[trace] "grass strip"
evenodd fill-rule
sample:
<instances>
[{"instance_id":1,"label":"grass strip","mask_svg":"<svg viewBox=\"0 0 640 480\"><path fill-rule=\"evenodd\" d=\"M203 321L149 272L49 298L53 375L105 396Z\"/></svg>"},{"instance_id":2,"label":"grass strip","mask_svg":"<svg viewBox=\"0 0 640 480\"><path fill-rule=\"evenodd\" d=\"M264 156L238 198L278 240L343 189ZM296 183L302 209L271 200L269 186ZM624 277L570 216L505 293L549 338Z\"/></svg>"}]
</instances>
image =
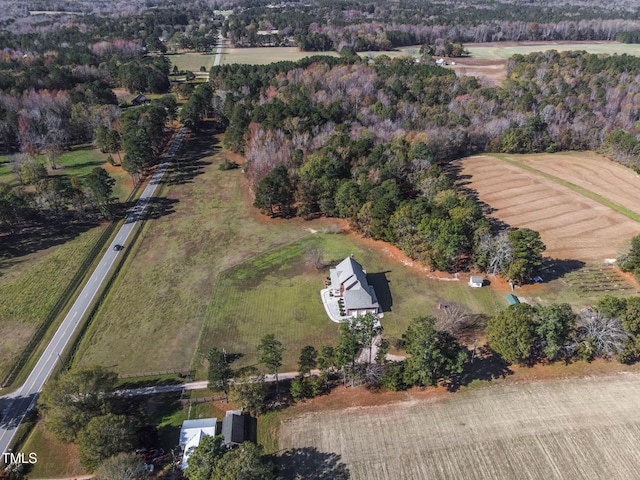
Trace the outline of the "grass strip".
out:
<instances>
[{"instance_id":1,"label":"grass strip","mask_svg":"<svg viewBox=\"0 0 640 480\"><path fill-rule=\"evenodd\" d=\"M35 333L1 384L3 388L10 386L16 379L23 369L28 363L32 355L53 323L66 308L65 308L71 300L75 293L80 287L94 261L111 237L118 222L112 222L104 231L100 237L85 257L82 263L58 299L56 303L46 316L44 320Z\"/></svg>"},{"instance_id":2,"label":"grass strip","mask_svg":"<svg viewBox=\"0 0 640 480\"><path fill-rule=\"evenodd\" d=\"M80 345L81 341L92 322L96 316L123 266L132 250L131 246L136 243L145 225L147 220L143 218L140 222L138 227L135 231L129 245L129 248L124 249L123 254L99 295L93 306L89 315L79 331L75 332L75 337L71 346L67 348L63 358L64 369L69 369L72 365Z\"/></svg>"},{"instance_id":3,"label":"grass strip","mask_svg":"<svg viewBox=\"0 0 640 480\"><path fill-rule=\"evenodd\" d=\"M623 206L616 203L598 194L572 183L536 169L521 162L511 159L507 155L494 153L490 155L509 164L530 172L548 179L558 184L566 187L619 213L635 221L640 222L640 215Z\"/></svg>"}]
</instances>

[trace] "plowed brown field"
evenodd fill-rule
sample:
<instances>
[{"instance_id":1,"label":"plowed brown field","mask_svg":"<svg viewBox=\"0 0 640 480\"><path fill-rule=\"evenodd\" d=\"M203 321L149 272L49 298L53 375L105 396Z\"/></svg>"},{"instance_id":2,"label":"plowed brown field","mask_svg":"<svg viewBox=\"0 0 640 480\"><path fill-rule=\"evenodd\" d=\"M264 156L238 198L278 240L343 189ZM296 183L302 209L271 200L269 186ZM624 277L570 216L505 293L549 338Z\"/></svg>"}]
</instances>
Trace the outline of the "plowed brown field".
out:
<instances>
[{"instance_id":1,"label":"plowed brown field","mask_svg":"<svg viewBox=\"0 0 640 480\"><path fill-rule=\"evenodd\" d=\"M561 154L514 155L509 158L521 162L543 172L565 180L598 194L635 212L640 214L640 175L618 163L591 152L569 152Z\"/></svg>"},{"instance_id":2,"label":"plowed brown field","mask_svg":"<svg viewBox=\"0 0 640 480\"><path fill-rule=\"evenodd\" d=\"M340 455L339 460L346 465L353 480L417 479L546 479L638 479L637 460L640 456L640 375L629 373L605 377L542 382L516 385L503 385L457 393L439 400L402 402L389 405L310 413L285 422L281 428L280 449L314 447L320 453Z\"/></svg>"},{"instance_id":3,"label":"plowed brown field","mask_svg":"<svg viewBox=\"0 0 640 480\"><path fill-rule=\"evenodd\" d=\"M616 257L620 252L621 247L632 237L640 232L640 224L604 205L550 179L491 156L465 158L459 165L467 188L477 191L479 199L491 208L490 215L513 227L526 227L539 231L547 247L545 255L561 259L598 260ZM640 213L640 178L633 172L594 154L538 155L514 156L510 158L598 194L633 211Z\"/></svg>"}]
</instances>

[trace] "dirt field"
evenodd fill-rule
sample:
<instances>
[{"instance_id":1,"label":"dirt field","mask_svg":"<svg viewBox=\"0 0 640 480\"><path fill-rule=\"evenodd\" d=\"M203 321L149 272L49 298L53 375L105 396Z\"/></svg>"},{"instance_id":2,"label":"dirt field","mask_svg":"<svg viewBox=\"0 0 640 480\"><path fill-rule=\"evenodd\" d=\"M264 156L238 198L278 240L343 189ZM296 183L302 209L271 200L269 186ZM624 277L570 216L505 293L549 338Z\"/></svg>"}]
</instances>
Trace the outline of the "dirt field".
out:
<instances>
[{"instance_id":1,"label":"dirt field","mask_svg":"<svg viewBox=\"0 0 640 480\"><path fill-rule=\"evenodd\" d=\"M317 462L313 469L340 472L347 468L351 479L504 479L637 479L637 459L640 454L640 376L635 372L606 377L541 382L517 385L497 385L443 396L372 407L358 407L309 413L283 422L280 432L280 449L304 449Z\"/></svg>"},{"instance_id":2,"label":"dirt field","mask_svg":"<svg viewBox=\"0 0 640 480\"><path fill-rule=\"evenodd\" d=\"M523 163L543 172L563 179L607 198L614 202L640 214L640 176L632 170L593 152L567 152L560 154L512 155L508 157Z\"/></svg>"},{"instance_id":3,"label":"dirt field","mask_svg":"<svg viewBox=\"0 0 640 480\"><path fill-rule=\"evenodd\" d=\"M617 257L623 244L640 231L639 223L607 207L549 179L490 156L467 158L461 162L461 174L469 177L467 187L478 192L479 199L491 208L490 215L513 227L527 227L539 231L547 247L546 256L565 259L592 260ZM616 187L617 178L607 170L608 162L602 159L603 168L599 172L602 195ZM557 174L568 180L572 175L587 176L589 171L583 172L582 163L576 161L566 165L565 169L558 169ZM556 155L547 155L548 163L553 164ZM608 183L608 190L603 188Z\"/></svg>"},{"instance_id":4,"label":"dirt field","mask_svg":"<svg viewBox=\"0 0 640 480\"><path fill-rule=\"evenodd\" d=\"M461 58L459 59L454 59L455 64L448 67L454 70L458 76L475 76L483 82L483 85L492 86L500 85L506 78L506 60L499 60L480 58Z\"/></svg>"}]
</instances>

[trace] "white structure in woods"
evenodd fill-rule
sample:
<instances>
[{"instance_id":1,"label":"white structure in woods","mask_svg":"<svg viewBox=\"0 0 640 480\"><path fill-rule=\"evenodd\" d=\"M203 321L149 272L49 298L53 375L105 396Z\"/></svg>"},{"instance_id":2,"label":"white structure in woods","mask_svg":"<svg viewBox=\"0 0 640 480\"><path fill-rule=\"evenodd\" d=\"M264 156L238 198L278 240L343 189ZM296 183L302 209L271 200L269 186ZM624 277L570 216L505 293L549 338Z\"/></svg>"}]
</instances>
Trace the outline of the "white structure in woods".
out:
<instances>
[{"instance_id":1,"label":"white structure in woods","mask_svg":"<svg viewBox=\"0 0 640 480\"><path fill-rule=\"evenodd\" d=\"M469 280L469 286L472 287L477 288L481 288L483 285L483 277L481 276L471 276Z\"/></svg>"},{"instance_id":2,"label":"white structure in woods","mask_svg":"<svg viewBox=\"0 0 640 480\"><path fill-rule=\"evenodd\" d=\"M216 418L206 418L208 419L185 420L181 428L179 445L183 450L183 456L181 466L182 470L186 469L188 464L188 460L192 453L194 448L198 446L205 435L214 436L218 433L218 423Z\"/></svg>"},{"instance_id":3,"label":"white structure in woods","mask_svg":"<svg viewBox=\"0 0 640 480\"><path fill-rule=\"evenodd\" d=\"M330 283L329 288L334 297L342 298L344 305L346 316L357 316L369 313L377 314L379 311L379 304L373 287L369 285L366 279L366 273L358 262L351 255L337 265L336 268L330 269Z\"/></svg>"}]
</instances>

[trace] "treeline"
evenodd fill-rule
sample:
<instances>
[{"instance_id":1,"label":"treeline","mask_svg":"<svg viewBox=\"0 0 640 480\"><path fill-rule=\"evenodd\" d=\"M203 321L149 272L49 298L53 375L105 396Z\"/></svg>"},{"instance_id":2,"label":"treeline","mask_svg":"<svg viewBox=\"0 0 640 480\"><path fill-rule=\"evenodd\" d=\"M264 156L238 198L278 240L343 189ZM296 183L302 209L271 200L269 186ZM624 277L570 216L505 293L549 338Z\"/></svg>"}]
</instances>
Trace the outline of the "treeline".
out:
<instances>
[{"instance_id":1,"label":"treeline","mask_svg":"<svg viewBox=\"0 0 640 480\"><path fill-rule=\"evenodd\" d=\"M12 186L0 182L0 231L13 231L17 226L32 223L64 224L74 221L85 221L100 218L113 218L113 187L116 181L102 168L98 167L82 177L50 174L38 154L42 149L49 168L55 172L57 160L65 144L65 126L58 125L55 129L48 124L63 121L64 117L52 116L56 113L45 111L41 116L21 117L22 149L24 153L8 155L8 162L15 176L17 184ZM165 124L176 115L176 101L171 97L156 101L149 105L127 110L122 117L114 116L113 120L106 123L98 123L96 144L103 152L120 155L120 149L126 153L120 161L122 166L132 177L135 185L139 182L148 168L155 165L167 140ZM31 124L27 120L45 121L44 131L46 135L40 135L39 123Z\"/></svg>"},{"instance_id":2,"label":"treeline","mask_svg":"<svg viewBox=\"0 0 640 480\"><path fill-rule=\"evenodd\" d=\"M486 330L489 347L509 363L531 364L540 361L552 362L559 360L567 361L574 358L590 361L596 358L616 359L623 363L635 363L640 357L640 298L620 298L608 295L598 301L595 306L583 310L576 315L568 304L552 304L548 306L531 306L527 304L512 305L488 321Z\"/></svg>"},{"instance_id":3,"label":"treeline","mask_svg":"<svg viewBox=\"0 0 640 480\"><path fill-rule=\"evenodd\" d=\"M79 47L45 55L28 55L21 52L7 49L0 52L0 88L3 92L19 94L28 89L43 90L84 90L89 87L93 92L96 100L106 103L115 103L115 98L109 89L115 87L124 87L132 93L141 92L164 93L170 88L168 79L170 62L165 56L144 57L141 50L137 45L126 42L99 42L84 51ZM90 83L88 87L82 86Z\"/></svg>"},{"instance_id":4,"label":"treeline","mask_svg":"<svg viewBox=\"0 0 640 480\"><path fill-rule=\"evenodd\" d=\"M98 218L111 218L112 211L114 179L102 167L96 167L89 173L81 177L49 175L43 164L29 155L18 154L9 159L12 168L20 182L20 186L12 187L0 182L0 231L11 231L18 225L26 223L65 224L72 220L88 221Z\"/></svg>"},{"instance_id":5,"label":"treeline","mask_svg":"<svg viewBox=\"0 0 640 480\"><path fill-rule=\"evenodd\" d=\"M517 259L518 239L495 236L475 201L457 191L440 162L486 147L487 139L482 145L473 143L480 137L467 133L472 121L459 115L451 105L475 94L490 101L498 96L495 90L483 88L473 77L458 78L449 70L402 59L391 60L380 57L371 65L353 56L336 59L314 59L301 64L279 63L268 67L230 66L212 69L212 80L223 92L225 100L222 112L228 124L224 142L230 149L245 153L247 174L254 188L256 208L272 216L313 218L320 215L346 218L356 230L369 237L395 243L410 257L438 269L452 271L467 267L472 263L493 273L509 273L516 282L530 279L535 269ZM523 268L512 268L513 262Z\"/></svg>"},{"instance_id":6,"label":"treeline","mask_svg":"<svg viewBox=\"0 0 640 480\"><path fill-rule=\"evenodd\" d=\"M219 29L223 21L223 17L216 15L208 2L193 2L189 4L170 2L154 5L149 2L133 1L131 2L110 2L106 5L101 5L97 2L87 3L78 15L44 15L30 16L26 10L22 12L21 17L6 25L0 32L0 46L29 53L44 53L48 51L55 51L66 45L81 49L90 47L98 39L109 41L125 39L138 45L148 52L165 52L169 48L185 48L208 52L215 45ZM50 10L53 6L43 10Z\"/></svg>"},{"instance_id":7,"label":"treeline","mask_svg":"<svg viewBox=\"0 0 640 480\"><path fill-rule=\"evenodd\" d=\"M454 189L442 166L461 155L485 151L523 153L578 149L600 149L624 161L618 153L628 147L633 156L638 143L633 138L640 109L633 99L640 90L639 59L625 55L608 57L577 52L549 52L513 56L509 63L507 80L498 88L482 86L474 77L456 77L452 71L403 59L378 58L372 63L350 56L330 60L318 58L295 64L285 62L268 66L226 66L212 69L211 79L225 99L221 113L228 125L224 143L230 148L247 156L246 170L255 192L256 206L269 215L313 217L319 215L345 217L363 234L395 243L409 255L439 269L456 270L468 261L486 269L482 251L498 252L503 245L500 235L487 234L488 227L477 206Z\"/></svg>"},{"instance_id":8,"label":"treeline","mask_svg":"<svg viewBox=\"0 0 640 480\"><path fill-rule=\"evenodd\" d=\"M639 29L640 24L637 11L624 1L607 4L606 8L594 1L578 5L538 2L524 4L520 2L461 2L455 5L448 2L410 2L379 4L364 1L330 2L319 0L306 5L266 5L260 2L239 4L222 31L234 46L286 45L293 39L302 50L315 51L332 49L339 51L346 45L357 51L386 50L402 46L430 43L447 39L457 42L592 40L614 40L618 34Z\"/></svg>"}]
</instances>

